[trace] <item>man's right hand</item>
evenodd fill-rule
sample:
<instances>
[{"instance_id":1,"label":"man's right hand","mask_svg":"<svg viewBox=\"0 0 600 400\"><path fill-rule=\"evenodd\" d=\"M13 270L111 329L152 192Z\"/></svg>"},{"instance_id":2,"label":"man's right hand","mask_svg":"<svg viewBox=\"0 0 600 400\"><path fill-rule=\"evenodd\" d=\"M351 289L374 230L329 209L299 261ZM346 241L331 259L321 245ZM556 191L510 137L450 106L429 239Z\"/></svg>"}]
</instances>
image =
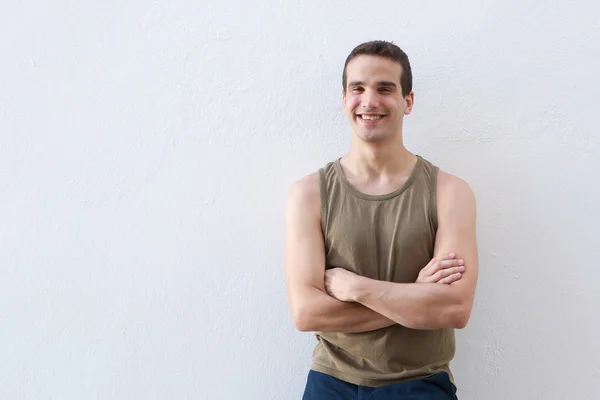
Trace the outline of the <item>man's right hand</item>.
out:
<instances>
[{"instance_id":1,"label":"man's right hand","mask_svg":"<svg viewBox=\"0 0 600 400\"><path fill-rule=\"evenodd\" d=\"M433 258L419 273L416 283L435 283L450 284L460 279L465 269L463 259L456 259L456 254L451 253L445 258L440 259Z\"/></svg>"}]
</instances>

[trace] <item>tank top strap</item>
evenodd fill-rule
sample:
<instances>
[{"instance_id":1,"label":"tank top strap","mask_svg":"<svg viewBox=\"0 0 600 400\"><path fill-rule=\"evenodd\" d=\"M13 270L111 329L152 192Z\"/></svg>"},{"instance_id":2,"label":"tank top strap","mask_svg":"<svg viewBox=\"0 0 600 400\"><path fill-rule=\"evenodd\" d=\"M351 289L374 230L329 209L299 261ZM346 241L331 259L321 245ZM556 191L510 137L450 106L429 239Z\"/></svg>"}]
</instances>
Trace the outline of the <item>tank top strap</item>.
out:
<instances>
[{"instance_id":1,"label":"tank top strap","mask_svg":"<svg viewBox=\"0 0 600 400\"><path fill-rule=\"evenodd\" d=\"M425 177L427 181L430 199L430 216L435 230L437 231L438 224L437 213L437 179L439 172L439 167L433 164L429 161L427 159L423 159L423 170Z\"/></svg>"}]
</instances>

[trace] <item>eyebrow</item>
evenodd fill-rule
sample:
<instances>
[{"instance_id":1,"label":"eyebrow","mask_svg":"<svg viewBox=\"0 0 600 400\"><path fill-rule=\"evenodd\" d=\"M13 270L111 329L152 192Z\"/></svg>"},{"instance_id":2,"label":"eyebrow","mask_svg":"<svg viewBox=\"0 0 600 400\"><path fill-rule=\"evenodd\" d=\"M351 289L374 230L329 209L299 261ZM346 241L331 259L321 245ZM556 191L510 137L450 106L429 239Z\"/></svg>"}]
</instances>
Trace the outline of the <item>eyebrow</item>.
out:
<instances>
[{"instance_id":1,"label":"eyebrow","mask_svg":"<svg viewBox=\"0 0 600 400\"><path fill-rule=\"evenodd\" d=\"M397 86L394 82L390 81L381 81L376 83L376 85L380 87L397 87ZM361 81L353 81L348 84L348 87L357 86L362 86L365 84Z\"/></svg>"}]
</instances>

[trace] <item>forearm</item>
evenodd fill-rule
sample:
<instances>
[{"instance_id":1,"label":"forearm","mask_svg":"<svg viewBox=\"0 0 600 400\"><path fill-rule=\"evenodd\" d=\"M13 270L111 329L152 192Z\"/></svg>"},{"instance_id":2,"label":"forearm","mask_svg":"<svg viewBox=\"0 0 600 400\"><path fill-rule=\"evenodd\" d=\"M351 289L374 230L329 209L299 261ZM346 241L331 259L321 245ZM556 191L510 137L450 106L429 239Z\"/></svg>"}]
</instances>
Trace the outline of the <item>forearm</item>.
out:
<instances>
[{"instance_id":1,"label":"forearm","mask_svg":"<svg viewBox=\"0 0 600 400\"><path fill-rule=\"evenodd\" d=\"M464 327L468 318L468 313L459 291L451 285L432 283L412 283L404 284L380 281L370 279L362 277L358 277L353 289L355 301L404 326L414 329L435 329L447 327L458 328Z\"/></svg>"},{"instance_id":2,"label":"forearm","mask_svg":"<svg viewBox=\"0 0 600 400\"><path fill-rule=\"evenodd\" d=\"M297 328L302 331L335 332L354 333L370 331L386 327L395 324L394 321L369 308L357 303L349 303L340 301L330 296L325 292L313 287L307 289L302 304L297 307L294 317Z\"/></svg>"}]
</instances>

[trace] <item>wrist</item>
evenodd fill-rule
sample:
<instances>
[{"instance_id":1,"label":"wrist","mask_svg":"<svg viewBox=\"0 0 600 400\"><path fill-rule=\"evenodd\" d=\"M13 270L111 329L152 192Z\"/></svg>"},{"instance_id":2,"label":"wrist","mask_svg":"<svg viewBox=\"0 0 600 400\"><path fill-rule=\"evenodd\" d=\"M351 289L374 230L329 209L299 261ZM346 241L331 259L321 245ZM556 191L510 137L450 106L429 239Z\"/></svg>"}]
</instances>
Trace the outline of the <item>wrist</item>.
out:
<instances>
[{"instance_id":1,"label":"wrist","mask_svg":"<svg viewBox=\"0 0 600 400\"><path fill-rule=\"evenodd\" d=\"M350 295L351 301L360 303L361 299L363 299L365 291L365 283L367 278L357 275L356 275L352 281L350 288Z\"/></svg>"}]
</instances>

